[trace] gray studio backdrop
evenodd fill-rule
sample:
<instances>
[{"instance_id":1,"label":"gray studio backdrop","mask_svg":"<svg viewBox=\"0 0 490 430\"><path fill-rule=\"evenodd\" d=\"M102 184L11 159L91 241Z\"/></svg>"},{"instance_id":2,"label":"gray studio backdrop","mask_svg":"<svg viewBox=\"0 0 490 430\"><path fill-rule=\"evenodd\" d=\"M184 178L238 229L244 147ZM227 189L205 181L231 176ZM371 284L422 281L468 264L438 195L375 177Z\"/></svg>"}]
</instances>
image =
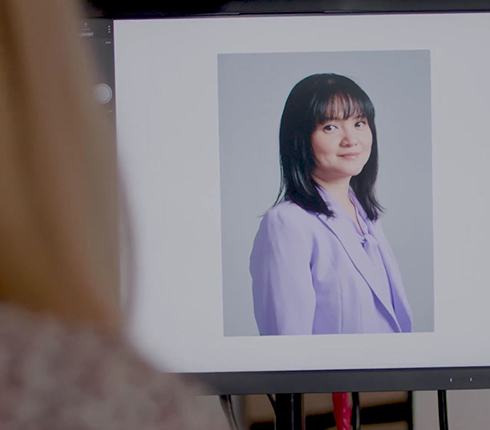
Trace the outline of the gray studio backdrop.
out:
<instances>
[{"instance_id":1,"label":"gray studio backdrop","mask_svg":"<svg viewBox=\"0 0 490 430\"><path fill-rule=\"evenodd\" d=\"M251 277L248 269L250 252L262 215L274 202L278 192L280 180L278 132L280 119L286 98L294 85L306 76L317 73L336 73L350 77L367 92L375 105L380 159L380 168L377 185L378 196L386 211L382 219L384 230L397 258L413 314L413 331L418 332L431 332L434 328L432 180L431 107L430 53L426 50L335 52L250 54L218 54L219 121L221 193L224 335L229 336L258 335L253 312Z\"/></svg>"}]
</instances>

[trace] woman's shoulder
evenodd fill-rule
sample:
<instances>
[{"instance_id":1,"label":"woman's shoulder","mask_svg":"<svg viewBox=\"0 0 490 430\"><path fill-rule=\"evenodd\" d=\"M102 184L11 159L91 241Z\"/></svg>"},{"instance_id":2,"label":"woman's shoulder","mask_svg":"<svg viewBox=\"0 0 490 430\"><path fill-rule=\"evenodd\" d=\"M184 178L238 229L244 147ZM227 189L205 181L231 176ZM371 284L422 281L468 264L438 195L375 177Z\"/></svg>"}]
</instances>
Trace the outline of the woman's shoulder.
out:
<instances>
[{"instance_id":1,"label":"woman's shoulder","mask_svg":"<svg viewBox=\"0 0 490 430\"><path fill-rule=\"evenodd\" d=\"M297 241L306 242L310 241L316 236L318 227L318 219L315 214L309 213L294 203L287 201L283 201L268 210L261 220L259 229L256 238L256 243L261 243L262 240L271 241L284 241L289 239Z\"/></svg>"},{"instance_id":2,"label":"woman's shoulder","mask_svg":"<svg viewBox=\"0 0 490 430\"><path fill-rule=\"evenodd\" d=\"M6 304L0 304L0 408L2 428L76 428L82 430L102 429L109 430L174 428L181 430L214 429L226 430L227 425L220 411L212 411L196 402L197 387L179 376L160 372L151 368L121 339L107 335L89 327L72 326L53 318L23 310Z\"/></svg>"},{"instance_id":3,"label":"woman's shoulder","mask_svg":"<svg viewBox=\"0 0 490 430\"><path fill-rule=\"evenodd\" d=\"M291 224L302 223L317 219L316 218L316 215L312 213L307 211L296 204L290 201L282 201L267 211L264 216L264 220L269 223L276 223Z\"/></svg>"}]
</instances>

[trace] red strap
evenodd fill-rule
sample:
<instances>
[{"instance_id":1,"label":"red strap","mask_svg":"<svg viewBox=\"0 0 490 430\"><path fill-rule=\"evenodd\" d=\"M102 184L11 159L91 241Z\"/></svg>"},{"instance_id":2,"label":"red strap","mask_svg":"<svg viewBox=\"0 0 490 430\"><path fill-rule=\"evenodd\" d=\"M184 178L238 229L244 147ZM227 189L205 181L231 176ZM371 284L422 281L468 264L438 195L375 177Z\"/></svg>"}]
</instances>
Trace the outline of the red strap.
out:
<instances>
[{"instance_id":1,"label":"red strap","mask_svg":"<svg viewBox=\"0 0 490 430\"><path fill-rule=\"evenodd\" d=\"M352 407L349 393L333 393L332 395L334 410L334 416L337 428L337 430L351 430L351 425Z\"/></svg>"}]
</instances>

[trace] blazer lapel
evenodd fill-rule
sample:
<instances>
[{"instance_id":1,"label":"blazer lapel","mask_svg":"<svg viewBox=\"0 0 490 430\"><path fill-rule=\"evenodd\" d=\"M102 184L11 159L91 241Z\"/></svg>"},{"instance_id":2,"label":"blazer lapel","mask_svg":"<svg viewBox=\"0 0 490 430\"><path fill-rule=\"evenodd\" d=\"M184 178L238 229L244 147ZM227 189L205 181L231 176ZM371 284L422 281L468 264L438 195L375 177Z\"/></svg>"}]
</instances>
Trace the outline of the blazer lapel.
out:
<instances>
[{"instance_id":1,"label":"blazer lapel","mask_svg":"<svg viewBox=\"0 0 490 430\"><path fill-rule=\"evenodd\" d=\"M369 222L369 227L379 244L379 248L381 256L385 264L386 270L391 283L395 310L396 315L403 332L410 332L412 328L412 318L410 306L406 296L399 268L390 246L379 223L373 223Z\"/></svg>"},{"instance_id":2,"label":"blazer lapel","mask_svg":"<svg viewBox=\"0 0 490 430\"><path fill-rule=\"evenodd\" d=\"M365 280L372 291L391 318L392 322L398 330L401 330L391 304L390 292L383 289L380 275L376 272L375 267L363 248L358 237L349 222L349 220L344 220L339 216L333 218L329 218L323 214L319 214L318 217L335 235L339 240L354 265Z\"/></svg>"}]
</instances>

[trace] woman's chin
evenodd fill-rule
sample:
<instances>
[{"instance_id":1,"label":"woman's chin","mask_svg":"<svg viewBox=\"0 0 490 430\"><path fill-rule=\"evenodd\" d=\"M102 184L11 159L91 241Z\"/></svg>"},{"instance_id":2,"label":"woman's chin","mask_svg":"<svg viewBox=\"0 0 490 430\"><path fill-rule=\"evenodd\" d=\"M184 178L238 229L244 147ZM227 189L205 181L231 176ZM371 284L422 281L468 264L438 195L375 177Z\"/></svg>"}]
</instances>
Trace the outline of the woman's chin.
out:
<instances>
[{"instance_id":1,"label":"woman's chin","mask_svg":"<svg viewBox=\"0 0 490 430\"><path fill-rule=\"evenodd\" d=\"M366 162L362 162L364 163L360 163L356 166L352 166L351 170L350 168L352 175L350 176L356 176L360 174L364 168L366 164Z\"/></svg>"},{"instance_id":2,"label":"woman's chin","mask_svg":"<svg viewBox=\"0 0 490 430\"><path fill-rule=\"evenodd\" d=\"M345 172L345 176L352 177L354 177L358 175L362 172L363 167L358 167L360 168L355 168L349 169L349 170Z\"/></svg>"}]
</instances>

